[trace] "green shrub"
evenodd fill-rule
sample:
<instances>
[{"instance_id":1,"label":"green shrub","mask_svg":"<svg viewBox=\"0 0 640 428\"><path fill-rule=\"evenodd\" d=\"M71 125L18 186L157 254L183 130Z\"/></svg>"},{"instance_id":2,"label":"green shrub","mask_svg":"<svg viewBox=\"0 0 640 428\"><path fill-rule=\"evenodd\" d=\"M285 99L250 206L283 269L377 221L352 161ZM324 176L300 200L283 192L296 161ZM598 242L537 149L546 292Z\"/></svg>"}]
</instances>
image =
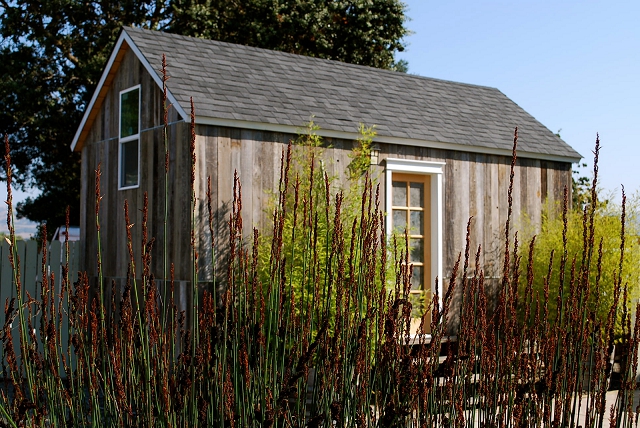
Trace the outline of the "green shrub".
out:
<instances>
[{"instance_id":1,"label":"green shrub","mask_svg":"<svg viewBox=\"0 0 640 428\"><path fill-rule=\"evenodd\" d=\"M530 224L525 230L524 236L527 243L535 234L535 245L533 253L533 290L539 297L544 295L545 281L549 280L549 313L552 321L557 321L558 297L562 294L562 301L566 304L569 295L567 291L572 280L581 284L587 280L591 286L589 295L585 297L584 304L604 323L614 300L614 290L618 281L628 290L625 301L620 303L621 307L625 302L631 308L640 294L640 232L637 221L638 205L639 200L635 196L626 206L624 259L620 278L621 234L622 230L621 219L622 207L612 202L597 204L593 216L593 238L590 232L590 206L585 207L586 212L578 209L566 210L566 245L563 245L564 218L561 206L548 204L543 209L542 219L539 229ZM619 339L623 333L622 316L617 316L614 335ZM593 240L593 250L592 255L585 251L585 240ZM527 260L528 246L523 246L523 260ZM551 274L549 278L549 263L553 251L553 260ZM581 272L588 272L588 278L581 278ZM566 251L566 258L563 263L563 252ZM526 282L525 275L522 282Z\"/></svg>"},{"instance_id":2,"label":"green shrub","mask_svg":"<svg viewBox=\"0 0 640 428\"><path fill-rule=\"evenodd\" d=\"M382 218L369 218L376 209L376 187L377 177L370 175L370 148L375 133L372 128L360 127L361 137L350 155L352 160L348 167L348 177L342 182L338 176L328 174L330 159L325 155L326 143L317 132L319 127L311 121L290 147L290 159L286 159L283 151L283 166L287 167L278 193L273 194L266 209L267 214L280 221L282 225L274 225L274 230L260 231L259 254L261 265L260 277L263 282L271 281L274 275L273 250L274 242L282 242L281 261L276 261L277 266L285 269L287 278L297 299L301 301L303 307L314 299L314 293L318 283L326 284L331 279L326 276L335 274L336 270L345 268L337 265L336 251L345 252L360 267L367 243L361 241L364 231L359 229L363 223L375 221L379 228ZM385 279L377 277L378 287L395 283L393 261L389 261L383 272L387 273ZM357 275L350 271L350 286L357 284ZM324 286L316 291L325 297L328 291ZM379 245L375 249L377 258L381 249ZM274 213L283 214L280 219ZM283 234L275 237L274 232Z\"/></svg>"}]
</instances>

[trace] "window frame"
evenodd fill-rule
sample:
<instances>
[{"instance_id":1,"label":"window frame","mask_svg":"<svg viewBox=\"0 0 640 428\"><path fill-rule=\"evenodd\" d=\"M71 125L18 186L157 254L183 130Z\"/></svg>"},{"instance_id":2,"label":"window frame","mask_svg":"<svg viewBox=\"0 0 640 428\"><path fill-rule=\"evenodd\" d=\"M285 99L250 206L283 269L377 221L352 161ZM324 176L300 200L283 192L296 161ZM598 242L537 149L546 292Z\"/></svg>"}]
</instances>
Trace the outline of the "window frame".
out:
<instances>
[{"instance_id":1,"label":"window frame","mask_svg":"<svg viewBox=\"0 0 640 428\"><path fill-rule=\"evenodd\" d=\"M420 294L427 290L425 288L427 278L431 278L431 210L429 209L431 205L430 192L431 175L399 172L395 171L392 175L392 188L391 195L392 205L391 209L392 227L394 233L404 233L405 227L408 234L409 254L408 256L409 264L413 266L413 272L416 273L416 268L421 269L421 284L420 288L414 289L412 284L410 292L413 294ZM396 205L394 199L395 197L394 192L399 188L393 184L402 183L405 188L405 202L401 205ZM418 206L412 202L416 201L411 194L411 189L413 184L421 184L424 192L420 201ZM418 213L422 214L422 231L414 230L411 224L411 218L413 213ZM402 213L404 217L404 227L395 224L396 216L397 213ZM412 242L419 240L421 251L417 253L413 250ZM418 255L419 260L414 259L414 255Z\"/></svg>"},{"instance_id":2,"label":"window frame","mask_svg":"<svg viewBox=\"0 0 640 428\"><path fill-rule=\"evenodd\" d=\"M431 283L431 294L437 291L439 298L442 299L443 293L443 188L443 178L445 162L387 158L385 172L386 198L386 231L388 238L393 234L392 183L394 174L421 175L430 175L430 200L425 202L429 204L430 224L424 224L426 235L426 227L430 228L430 254L430 274L431 278L424 278L425 284ZM438 277L438 289L434 290L434 279ZM425 267L428 262L424 260Z\"/></svg>"},{"instance_id":3,"label":"window frame","mask_svg":"<svg viewBox=\"0 0 640 428\"><path fill-rule=\"evenodd\" d=\"M123 90L119 92L118 125L118 190L134 189L140 187L140 152L141 110L141 85L139 84ZM121 136L122 132L122 95L137 89L138 91L138 122L137 133L124 137ZM122 169L123 153L123 144L136 140L137 140L137 181L135 185L124 186L123 183Z\"/></svg>"}]
</instances>

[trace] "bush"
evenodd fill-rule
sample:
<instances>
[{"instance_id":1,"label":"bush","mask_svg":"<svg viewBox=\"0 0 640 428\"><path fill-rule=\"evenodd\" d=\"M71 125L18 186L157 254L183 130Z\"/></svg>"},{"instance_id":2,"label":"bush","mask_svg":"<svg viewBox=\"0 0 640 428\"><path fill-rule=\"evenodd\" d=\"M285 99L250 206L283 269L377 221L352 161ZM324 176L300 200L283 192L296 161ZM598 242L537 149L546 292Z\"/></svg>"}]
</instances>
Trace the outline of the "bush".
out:
<instances>
[{"instance_id":1,"label":"bush","mask_svg":"<svg viewBox=\"0 0 640 428\"><path fill-rule=\"evenodd\" d=\"M356 267L363 270L364 259L373 256L382 260L380 252L383 247L379 242L370 250L362 247L374 242L361 242L367 231L360 229L367 224L375 224L381 234L376 240L385 239L382 217L371 218L376 213L380 214L377 190L377 178L369 175L371 141L375 134L372 128L360 127L361 136L350 156L352 161L348 167L348 177L343 181L327 172L329 159L325 156L326 143L317 133L318 127L310 121L305 129L292 144L287 154L283 153L284 178L280 184L280 191L273 195L266 209L266 213L278 222L271 231L260 231L258 252L261 266L260 277L263 282L273 281L274 269L285 269L287 280L296 298L303 306L318 298L314 293L319 293L321 298L326 298L328 290L324 286L316 290L319 282L325 284L333 280L326 275L335 275L338 269L352 269L349 274L350 288L357 285ZM377 289L395 284L393 262L385 257L384 276L375 275ZM354 266L338 266L338 252L351 259ZM273 255L275 242L283 247L278 253L280 260ZM335 327L332 322L329 327L332 332ZM376 254L364 254L374 250Z\"/></svg>"},{"instance_id":2,"label":"bush","mask_svg":"<svg viewBox=\"0 0 640 428\"><path fill-rule=\"evenodd\" d=\"M588 295L583 296L583 304L604 324L615 297L615 288L619 283L623 288L623 295L619 304L632 308L640 295L640 246L638 240L640 236L637 220L639 201L636 196L629 202L625 200L624 247L624 257L621 261L622 228L621 219L623 207L612 202L604 203L597 202L593 211L591 205L584 205L584 211L579 206L564 213L561 207L547 204L543 211L541 224L537 233L532 225L526 228L524 236L526 243L535 236L535 244L532 256L533 266L533 291L539 298L545 295L545 281L558 286L549 288L549 313L551 322L558 322L558 304L568 304L570 283L575 282L583 286L587 283L592 286ZM627 326L623 326L621 310L616 318L614 334L617 339L629 333ZM529 249L525 246L521 256L526 261ZM550 276L548 270L552 260Z\"/></svg>"}]
</instances>

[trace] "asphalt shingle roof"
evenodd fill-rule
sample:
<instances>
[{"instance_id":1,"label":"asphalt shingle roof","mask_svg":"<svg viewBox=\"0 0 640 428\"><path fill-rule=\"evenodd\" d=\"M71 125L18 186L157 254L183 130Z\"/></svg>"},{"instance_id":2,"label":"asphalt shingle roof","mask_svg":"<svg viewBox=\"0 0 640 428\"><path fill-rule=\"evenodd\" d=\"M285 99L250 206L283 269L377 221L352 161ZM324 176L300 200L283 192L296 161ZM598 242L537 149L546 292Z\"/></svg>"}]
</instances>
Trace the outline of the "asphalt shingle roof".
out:
<instances>
[{"instance_id":1,"label":"asphalt shingle roof","mask_svg":"<svg viewBox=\"0 0 640 428\"><path fill-rule=\"evenodd\" d=\"M134 28L124 29L150 64L156 69L160 68L162 54L166 54L169 74L168 88L185 111L189 111L190 97L194 99L197 116L202 117L239 120L262 123L302 126L312 117L321 128L335 131L356 132L360 123L375 125L378 135L392 137L508 150L512 148L514 126L519 127L519 149L527 152L574 158L581 157L575 150L497 89L436 79L251 47Z\"/></svg>"}]
</instances>

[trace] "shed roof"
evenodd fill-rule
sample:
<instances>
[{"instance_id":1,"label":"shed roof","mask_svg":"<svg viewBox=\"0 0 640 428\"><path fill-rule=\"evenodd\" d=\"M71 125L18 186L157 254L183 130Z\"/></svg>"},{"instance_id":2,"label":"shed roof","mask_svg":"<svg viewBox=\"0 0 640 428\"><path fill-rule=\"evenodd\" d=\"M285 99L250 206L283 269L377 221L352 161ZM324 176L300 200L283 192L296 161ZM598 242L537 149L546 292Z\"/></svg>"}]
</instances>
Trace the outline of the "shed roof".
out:
<instances>
[{"instance_id":1,"label":"shed roof","mask_svg":"<svg viewBox=\"0 0 640 428\"><path fill-rule=\"evenodd\" d=\"M72 146L76 149L82 133L95 100L105 81L124 42L130 46L156 81L161 84L159 71L163 52L166 56L170 78L167 83L170 99L186 121L193 96L198 123L288 132L295 132L313 117L323 135L348 138L356 136L359 123L376 126L378 141L508 155L513 145L513 128L519 127L519 156L577 162L581 155L496 88L466 84L257 48L160 32L127 27L123 30Z\"/></svg>"}]
</instances>

